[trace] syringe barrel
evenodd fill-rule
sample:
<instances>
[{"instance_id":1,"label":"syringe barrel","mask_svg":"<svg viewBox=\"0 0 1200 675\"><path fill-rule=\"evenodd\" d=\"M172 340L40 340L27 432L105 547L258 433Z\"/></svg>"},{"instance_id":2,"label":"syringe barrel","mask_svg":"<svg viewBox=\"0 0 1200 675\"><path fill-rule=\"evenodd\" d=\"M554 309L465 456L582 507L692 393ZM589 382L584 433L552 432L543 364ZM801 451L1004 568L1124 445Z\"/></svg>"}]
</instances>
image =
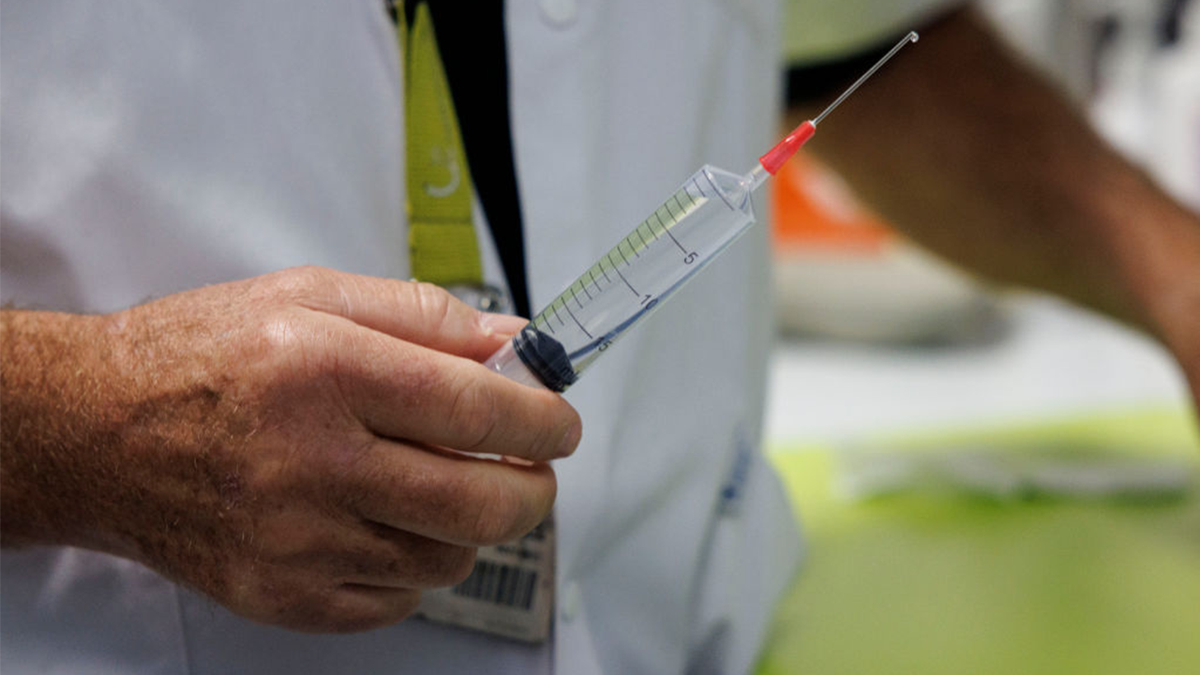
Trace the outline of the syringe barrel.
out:
<instances>
[{"instance_id":1,"label":"syringe barrel","mask_svg":"<svg viewBox=\"0 0 1200 675\"><path fill-rule=\"evenodd\" d=\"M484 365L493 371L521 384L537 387L547 387L542 379L531 370L518 355L514 345L515 338L507 343L488 358Z\"/></svg>"},{"instance_id":2,"label":"syringe barrel","mask_svg":"<svg viewBox=\"0 0 1200 675\"><path fill-rule=\"evenodd\" d=\"M489 367L520 381L527 381L532 374L543 386L560 392L571 386L582 372L632 326L648 316L755 222L750 196L761 180L754 172L743 176L705 165L655 211L544 308L512 341L488 360Z\"/></svg>"}]
</instances>

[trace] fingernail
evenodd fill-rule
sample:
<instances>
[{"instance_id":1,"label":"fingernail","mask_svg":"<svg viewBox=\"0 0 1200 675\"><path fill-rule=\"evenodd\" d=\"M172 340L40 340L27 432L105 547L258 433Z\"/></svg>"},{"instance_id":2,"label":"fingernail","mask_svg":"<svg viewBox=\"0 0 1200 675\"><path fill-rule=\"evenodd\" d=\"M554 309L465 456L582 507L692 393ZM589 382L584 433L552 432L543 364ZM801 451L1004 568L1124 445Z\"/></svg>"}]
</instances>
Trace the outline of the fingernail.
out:
<instances>
[{"instance_id":1,"label":"fingernail","mask_svg":"<svg viewBox=\"0 0 1200 675\"><path fill-rule=\"evenodd\" d=\"M519 316L483 312L479 313L479 325L485 336L498 335L502 337L511 337L517 334L526 324L527 320Z\"/></svg>"},{"instance_id":2,"label":"fingernail","mask_svg":"<svg viewBox=\"0 0 1200 675\"><path fill-rule=\"evenodd\" d=\"M555 455L557 457L566 457L573 454L581 439L582 433L582 427L581 422L577 420L569 425L565 428L559 442Z\"/></svg>"}]
</instances>

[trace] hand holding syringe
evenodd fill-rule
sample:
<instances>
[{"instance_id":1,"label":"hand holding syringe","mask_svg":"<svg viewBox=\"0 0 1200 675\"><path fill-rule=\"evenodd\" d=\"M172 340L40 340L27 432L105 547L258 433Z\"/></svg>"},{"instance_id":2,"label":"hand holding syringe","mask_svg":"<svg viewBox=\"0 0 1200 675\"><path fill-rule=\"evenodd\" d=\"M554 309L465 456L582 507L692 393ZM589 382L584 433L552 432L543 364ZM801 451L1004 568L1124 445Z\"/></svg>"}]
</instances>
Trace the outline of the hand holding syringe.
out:
<instances>
[{"instance_id":1,"label":"hand holding syringe","mask_svg":"<svg viewBox=\"0 0 1200 675\"><path fill-rule=\"evenodd\" d=\"M575 382L582 372L622 334L656 308L755 222L750 197L756 189L814 135L818 124L905 45L918 39L916 32L910 32L816 118L806 121L759 159L759 163L744 176L706 165L694 174L650 216L579 277L535 317L512 341L488 359L485 365L513 380L562 392Z\"/></svg>"}]
</instances>

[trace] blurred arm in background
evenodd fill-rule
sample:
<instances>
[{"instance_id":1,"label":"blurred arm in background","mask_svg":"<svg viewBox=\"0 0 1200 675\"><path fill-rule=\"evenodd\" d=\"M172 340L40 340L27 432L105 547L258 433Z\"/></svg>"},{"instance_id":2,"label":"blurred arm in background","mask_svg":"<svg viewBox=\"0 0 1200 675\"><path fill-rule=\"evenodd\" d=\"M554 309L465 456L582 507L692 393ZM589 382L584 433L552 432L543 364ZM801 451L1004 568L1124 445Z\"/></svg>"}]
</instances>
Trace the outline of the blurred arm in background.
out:
<instances>
[{"instance_id":1,"label":"blurred arm in background","mask_svg":"<svg viewBox=\"0 0 1200 675\"><path fill-rule=\"evenodd\" d=\"M859 195L897 228L935 252L992 280L1048 290L1147 330L1164 342L1181 362L1195 398L1200 399L1200 218L1176 202L1107 145L1063 95L1005 45L975 10L959 8L921 30L921 42L879 72L873 81L838 109L837 120L824 125L812 151L849 181ZM794 106L789 113L792 126L813 115L820 104Z\"/></svg>"}]
</instances>

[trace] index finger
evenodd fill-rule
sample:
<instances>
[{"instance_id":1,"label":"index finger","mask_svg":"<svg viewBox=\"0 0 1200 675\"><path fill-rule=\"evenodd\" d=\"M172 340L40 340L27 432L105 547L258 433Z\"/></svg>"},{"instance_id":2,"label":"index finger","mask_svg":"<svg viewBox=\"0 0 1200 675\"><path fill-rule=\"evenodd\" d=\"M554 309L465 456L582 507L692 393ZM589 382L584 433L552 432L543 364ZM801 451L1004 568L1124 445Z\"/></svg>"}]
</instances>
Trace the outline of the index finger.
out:
<instances>
[{"instance_id":1,"label":"index finger","mask_svg":"<svg viewBox=\"0 0 1200 675\"><path fill-rule=\"evenodd\" d=\"M310 309L346 318L359 325L379 331L399 339L480 361L486 359L527 322L517 317L482 312L460 301L447 291L433 284L348 274L328 269L315 268L307 271L312 275L311 291L299 300Z\"/></svg>"},{"instance_id":2,"label":"index finger","mask_svg":"<svg viewBox=\"0 0 1200 675\"><path fill-rule=\"evenodd\" d=\"M495 373L474 361L392 338L360 327L351 327L351 337L340 352L336 370L339 386L351 411L367 429L380 436L409 440L466 452L515 456L538 462L570 455L581 438L581 425L579 414L559 395L547 390L521 385Z\"/></svg>"}]
</instances>

